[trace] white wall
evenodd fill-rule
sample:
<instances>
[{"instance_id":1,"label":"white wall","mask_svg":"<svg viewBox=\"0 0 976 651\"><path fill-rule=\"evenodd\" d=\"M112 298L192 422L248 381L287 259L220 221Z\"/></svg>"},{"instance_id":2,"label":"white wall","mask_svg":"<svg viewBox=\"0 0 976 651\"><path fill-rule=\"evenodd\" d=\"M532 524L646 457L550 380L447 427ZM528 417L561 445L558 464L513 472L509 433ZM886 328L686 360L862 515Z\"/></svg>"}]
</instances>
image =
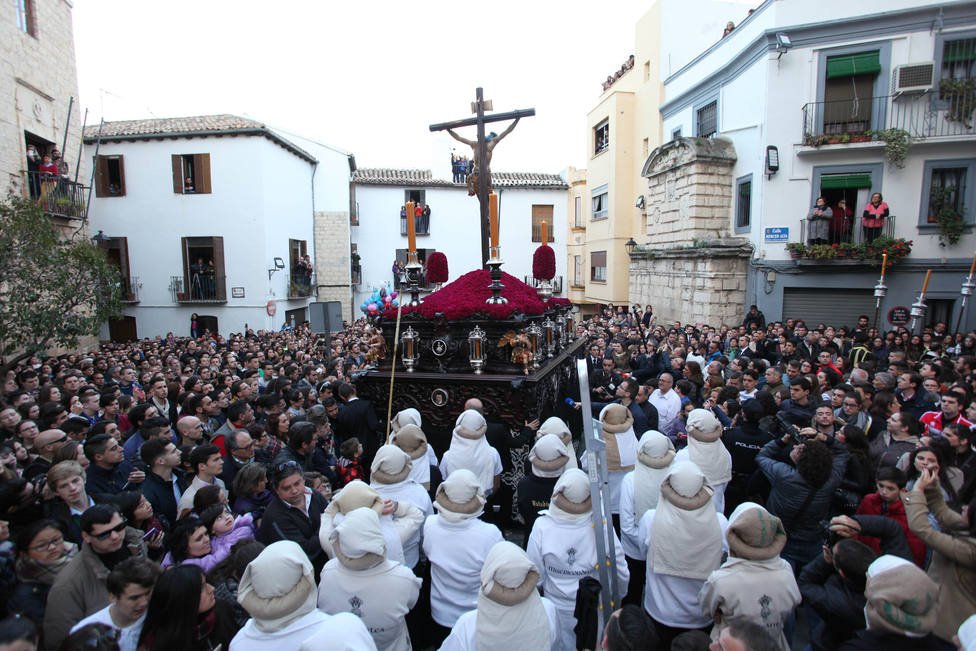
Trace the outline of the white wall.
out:
<instances>
[{"instance_id":1,"label":"white wall","mask_svg":"<svg viewBox=\"0 0 976 651\"><path fill-rule=\"evenodd\" d=\"M139 279L140 305L126 308L125 313L137 316L138 335L151 336L173 330L179 334L188 333L189 313L224 314L227 322L220 321L220 332L239 331L245 322L254 327L272 327L282 324L284 312L308 301L286 301L288 277L288 238L312 241L311 164L260 136L102 143L99 155L123 154L126 196L109 198L92 198L91 231L103 230L107 237L127 237L130 275ZM224 239L227 305L176 305L169 289L171 276L183 276L181 237L220 236ZM171 154L210 153L212 194L182 195L173 192ZM268 300L280 301L277 318L260 317ZM281 257L287 266L269 281L268 274L274 256ZM245 299L232 297L232 287L244 287ZM94 155L94 146L86 146L86 156Z\"/></svg>"},{"instance_id":2,"label":"white wall","mask_svg":"<svg viewBox=\"0 0 976 651\"><path fill-rule=\"evenodd\" d=\"M362 258L362 281L354 299L355 308L378 287L392 281L391 269L397 248L407 249L407 237L400 235L400 208L404 201L404 187L357 185L356 192L359 209L359 226L352 227L352 237ZM555 236L556 274L566 277L566 191L499 188L500 243L505 264L502 270L521 279L532 272L532 255L539 243L531 243L531 208L532 204L553 205L553 222L548 229ZM417 236L417 248L443 251L448 259L450 281L481 266L481 250L478 201L461 188L427 188L425 198L431 209L429 236Z\"/></svg>"}]
</instances>

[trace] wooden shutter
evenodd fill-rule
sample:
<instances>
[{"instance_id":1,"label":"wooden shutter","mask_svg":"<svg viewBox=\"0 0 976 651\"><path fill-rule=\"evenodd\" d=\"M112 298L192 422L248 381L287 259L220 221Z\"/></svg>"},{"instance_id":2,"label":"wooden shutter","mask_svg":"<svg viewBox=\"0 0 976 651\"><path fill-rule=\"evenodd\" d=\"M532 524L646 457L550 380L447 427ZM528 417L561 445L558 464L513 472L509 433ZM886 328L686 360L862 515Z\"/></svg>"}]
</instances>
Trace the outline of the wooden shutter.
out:
<instances>
[{"instance_id":1,"label":"wooden shutter","mask_svg":"<svg viewBox=\"0 0 976 651\"><path fill-rule=\"evenodd\" d=\"M127 237L118 237L117 239L119 243L119 257L121 274L126 282L130 281L131 275L127 243Z\"/></svg>"},{"instance_id":2,"label":"wooden shutter","mask_svg":"<svg viewBox=\"0 0 976 651\"><path fill-rule=\"evenodd\" d=\"M189 245L189 239L186 237L181 237L181 244L183 264L182 266L183 286L182 291L187 295L189 295L190 280L190 265L191 263L188 251ZM182 185L179 189L182 190Z\"/></svg>"},{"instance_id":3,"label":"wooden shutter","mask_svg":"<svg viewBox=\"0 0 976 651\"><path fill-rule=\"evenodd\" d=\"M173 183L173 189L175 193L183 194L182 156L178 154L171 155ZM184 242L184 259L186 254L186 248Z\"/></svg>"},{"instance_id":4,"label":"wooden shutter","mask_svg":"<svg viewBox=\"0 0 976 651\"><path fill-rule=\"evenodd\" d=\"M211 184L210 153L203 154L193 154L195 193L200 194L207 194L211 193Z\"/></svg>"},{"instance_id":5,"label":"wooden shutter","mask_svg":"<svg viewBox=\"0 0 976 651\"><path fill-rule=\"evenodd\" d=\"M104 197L109 196L108 187L108 161L106 156L96 156L95 191L96 197Z\"/></svg>"},{"instance_id":6,"label":"wooden shutter","mask_svg":"<svg viewBox=\"0 0 976 651\"><path fill-rule=\"evenodd\" d=\"M124 155L119 155L114 157L118 159L119 181L119 196L124 196L126 193L125 181L124 162Z\"/></svg>"},{"instance_id":7,"label":"wooden shutter","mask_svg":"<svg viewBox=\"0 0 976 651\"><path fill-rule=\"evenodd\" d=\"M226 279L224 253L223 238L219 236L212 237L213 258L215 275L216 291L216 299L226 301Z\"/></svg>"}]
</instances>

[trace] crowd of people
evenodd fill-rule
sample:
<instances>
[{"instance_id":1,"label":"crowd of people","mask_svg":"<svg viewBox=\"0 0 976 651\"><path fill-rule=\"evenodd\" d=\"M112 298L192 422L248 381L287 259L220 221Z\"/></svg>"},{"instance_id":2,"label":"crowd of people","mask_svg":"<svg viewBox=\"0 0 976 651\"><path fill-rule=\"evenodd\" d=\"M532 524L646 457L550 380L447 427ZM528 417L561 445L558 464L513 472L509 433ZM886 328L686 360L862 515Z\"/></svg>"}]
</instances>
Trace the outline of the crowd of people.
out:
<instances>
[{"instance_id":1,"label":"crowd of people","mask_svg":"<svg viewBox=\"0 0 976 651\"><path fill-rule=\"evenodd\" d=\"M864 316L851 328L789 320L771 323L753 306L740 326L659 325L651 308L631 310L609 308L576 326L589 372L593 414L606 441L617 589L622 604L597 631L597 567L603 559L592 525L594 503L579 431L572 418L502 424L474 397L463 406L445 450L434 450L417 409L404 409L386 425L354 386L380 333L364 319L331 336L316 336L303 325L287 331L107 344L87 354L27 359L5 376L0 409L0 595L0 645L22 643L18 648L69 649L502 649L513 645L536 649L785 649L803 639L814 649L976 649L976 523L967 517L976 501L976 464L971 426L976 413L976 335L952 335L941 322L917 335L902 330L877 332ZM510 522L493 517L503 474L519 477ZM530 447L524 466L513 464L507 449L523 443Z\"/></svg>"}]
</instances>

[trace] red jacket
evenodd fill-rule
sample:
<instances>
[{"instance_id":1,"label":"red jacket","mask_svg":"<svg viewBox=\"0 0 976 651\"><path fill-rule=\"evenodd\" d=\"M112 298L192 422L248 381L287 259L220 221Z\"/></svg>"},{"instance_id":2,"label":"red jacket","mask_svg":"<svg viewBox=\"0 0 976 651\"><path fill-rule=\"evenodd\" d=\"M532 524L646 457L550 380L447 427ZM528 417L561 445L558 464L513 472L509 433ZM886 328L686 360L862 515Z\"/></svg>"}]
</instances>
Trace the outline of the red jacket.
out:
<instances>
[{"instance_id":1,"label":"red jacket","mask_svg":"<svg viewBox=\"0 0 976 651\"><path fill-rule=\"evenodd\" d=\"M909 529L904 505L900 499L891 504L885 503L877 492L867 495L863 498L856 512L857 515L881 515L894 520L901 526L904 531L916 565L923 568L926 555L926 544ZM869 546L877 553L881 552L879 539L874 537L859 536L858 540Z\"/></svg>"},{"instance_id":2,"label":"red jacket","mask_svg":"<svg viewBox=\"0 0 976 651\"><path fill-rule=\"evenodd\" d=\"M889 215L889 206L884 202L880 203L876 208L870 201L862 214L862 222L864 227L871 228L878 228L883 227L885 218Z\"/></svg>"}]
</instances>

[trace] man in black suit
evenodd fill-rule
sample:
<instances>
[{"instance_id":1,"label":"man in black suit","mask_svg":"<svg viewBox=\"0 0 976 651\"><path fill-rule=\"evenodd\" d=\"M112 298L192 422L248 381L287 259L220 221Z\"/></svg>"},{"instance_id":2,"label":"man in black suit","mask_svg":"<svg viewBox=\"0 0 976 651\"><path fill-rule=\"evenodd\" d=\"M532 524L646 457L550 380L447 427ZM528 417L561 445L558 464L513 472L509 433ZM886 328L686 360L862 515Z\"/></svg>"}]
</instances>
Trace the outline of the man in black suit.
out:
<instances>
[{"instance_id":1,"label":"man in black suit","mask_svg":"<svg viewBox=\"0 0 976 651\"><path fill-rule=\"evenodd\" d=\"M589 347L589 352L586 357L588 378L592 379L595 372L599 371L602 367L603 353L597 343L592 343Z\"/></svg>"},{"instance_id":2,"label":"man in black suit","mask_svg":"<svg viewBox=\"0 0 976 651\"><path fill-rule=\"evenodd\" d=\"M351 437L356 437L363 446L363 453L361 457L362 465L368 476L370 467L376 452L383 443L384 433L371 402L357 398L355 386L348 383L342 383L337 390L343 404L336 419L335 433L337 446Z\"/></svg>"},{"instance_id":3,"label":"man in black suit","mask_svg":"<svg viewBox=\"0 0 976 651\"><path fill-rule=\"evenodd\" d=\"M319 532L321 516L327 505L325 499L316 491L306 488L299 463L289 461L281 464L272 469L271 479L274 497L263 515L256 539L265 545L269 545L280 540L290 540L300 545L310 559L317 577L327 559L319 540Z\"/></svg>"}]
</instances>

